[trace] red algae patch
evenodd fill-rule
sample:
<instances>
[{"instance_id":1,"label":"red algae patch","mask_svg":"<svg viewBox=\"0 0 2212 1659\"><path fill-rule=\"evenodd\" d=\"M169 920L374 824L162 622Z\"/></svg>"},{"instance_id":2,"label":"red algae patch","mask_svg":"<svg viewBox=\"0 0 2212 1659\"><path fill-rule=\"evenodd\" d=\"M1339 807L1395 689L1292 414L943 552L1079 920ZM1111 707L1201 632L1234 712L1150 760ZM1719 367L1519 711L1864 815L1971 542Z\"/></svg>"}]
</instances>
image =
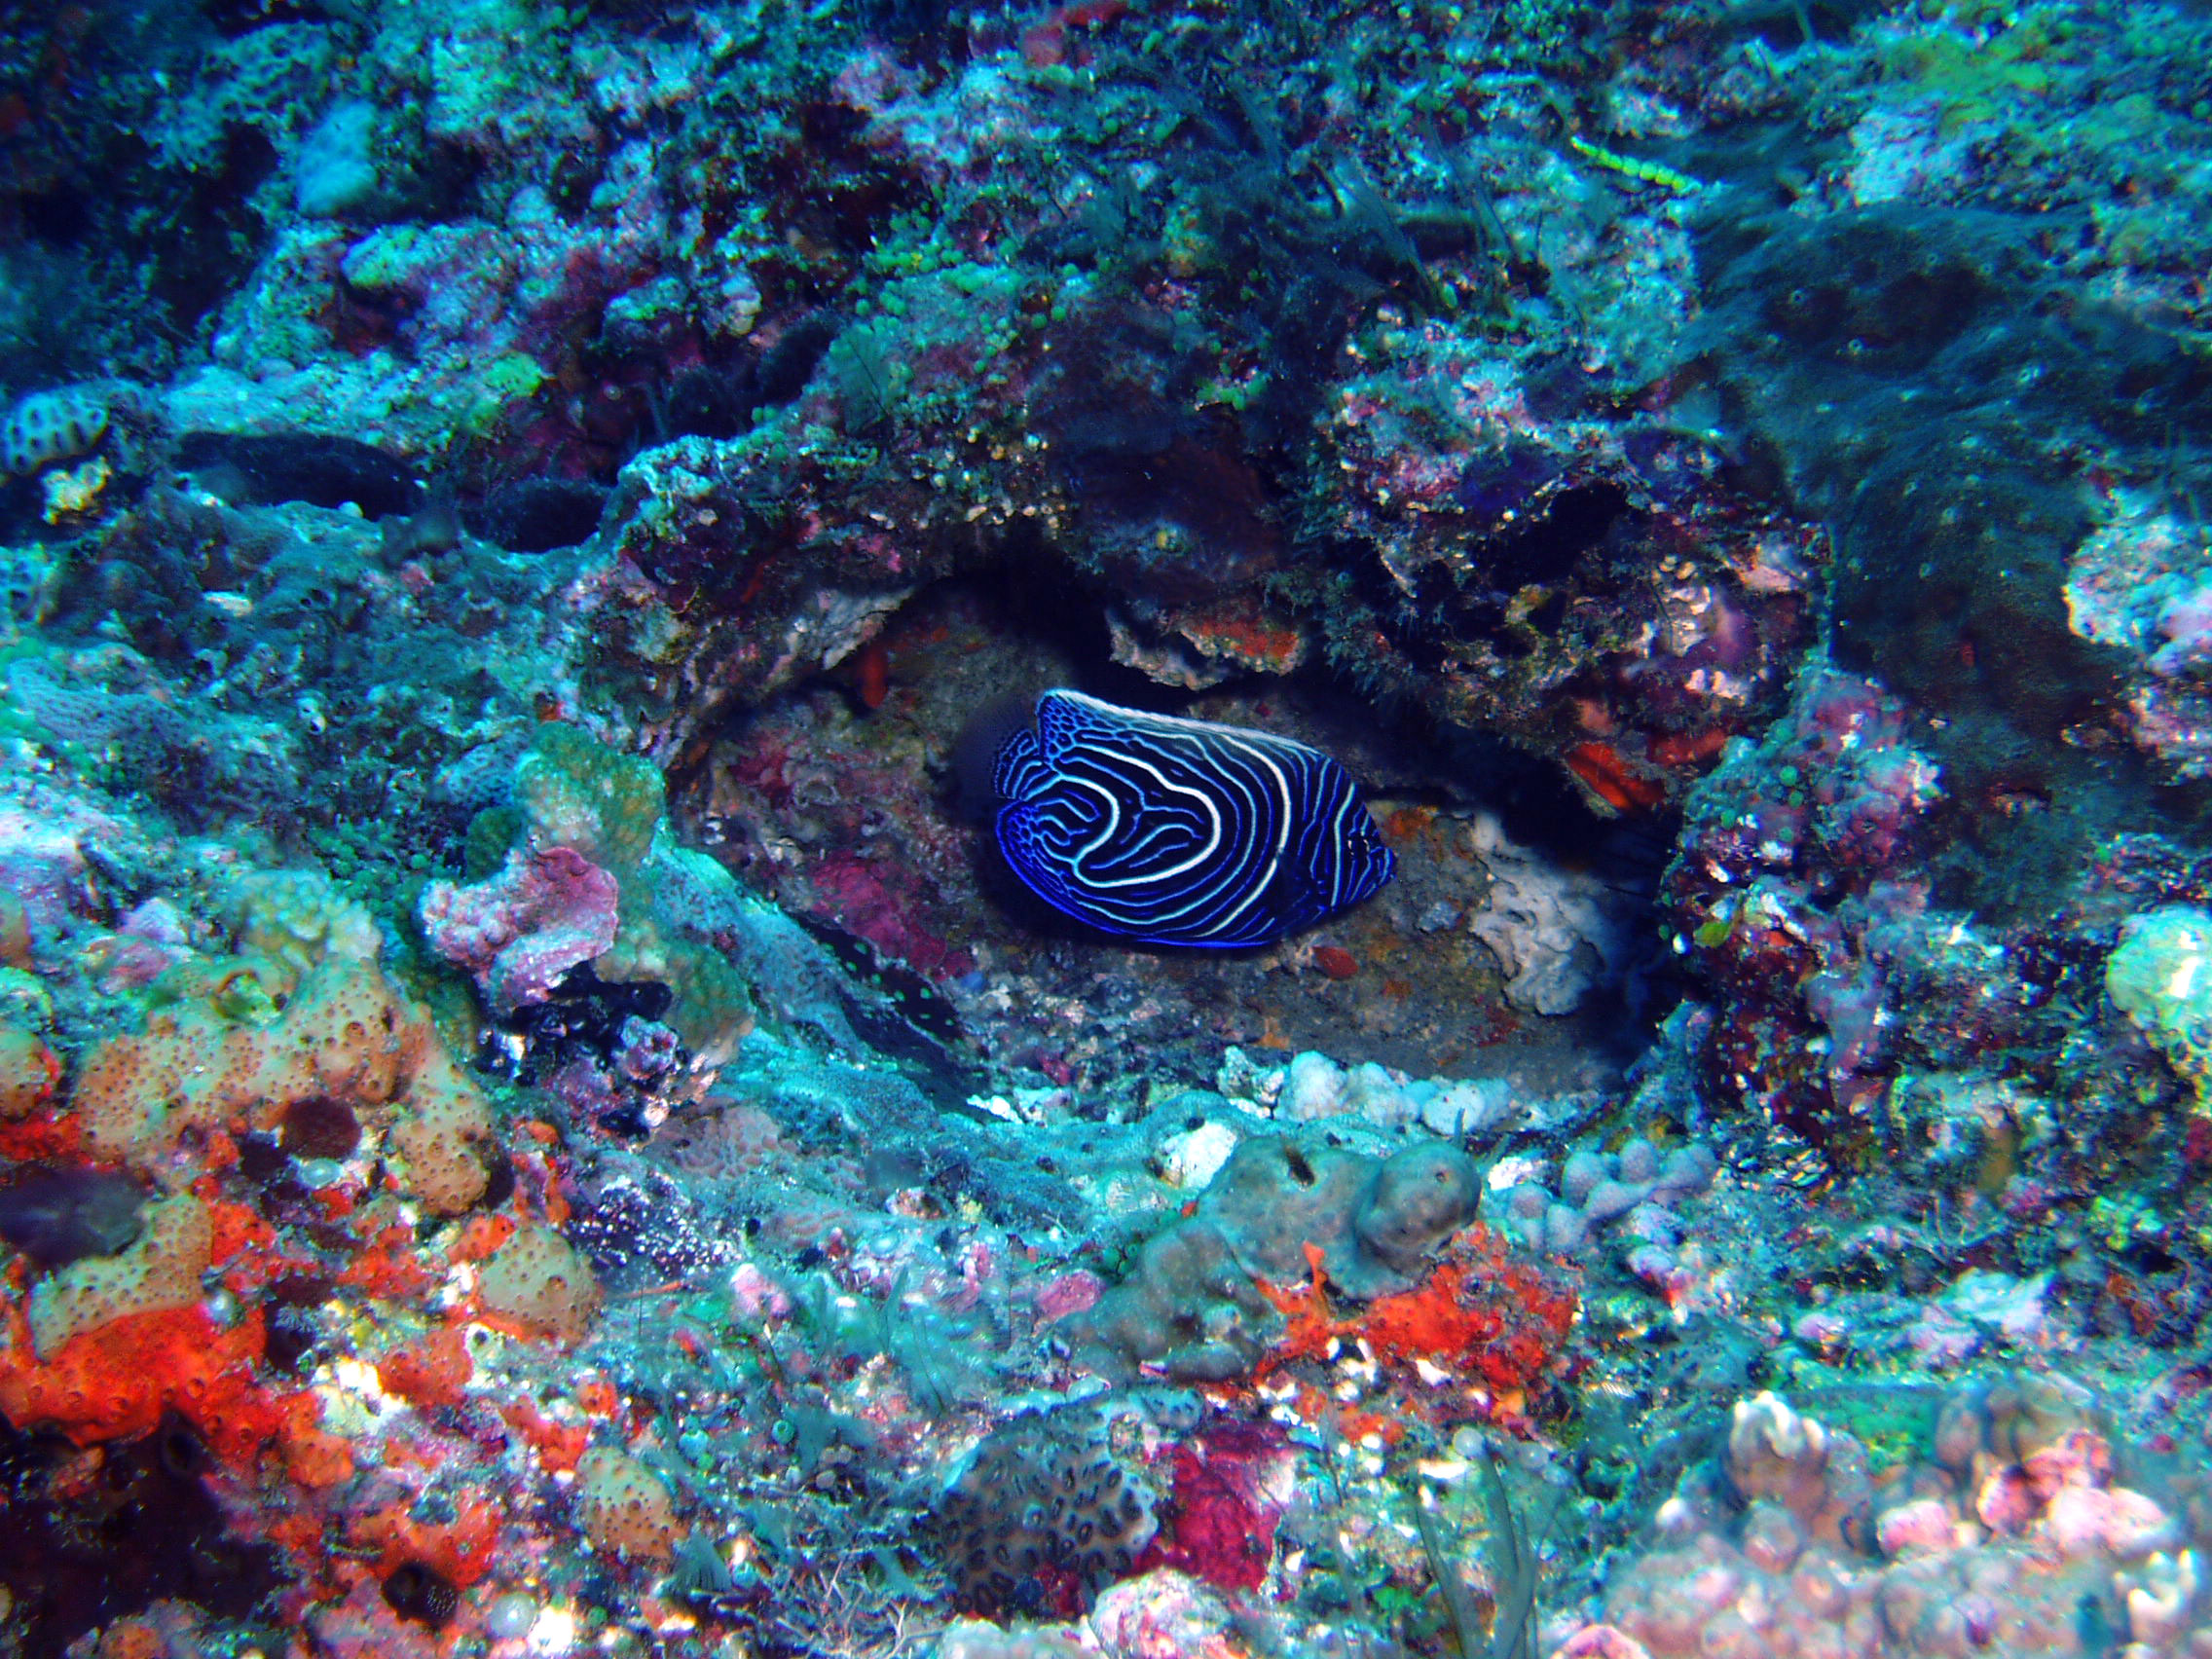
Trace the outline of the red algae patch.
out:
<instances>
[{"instance_id":1,"label":"red algae patch","mask_svg":"<svg viewBox=\"0 0 2212 1659\"><path fill-rule=\"evenodd\" d=\"M1474 1253L1447 1258L1419 1285L1342 1311L1331 1302L1316 1252L1311 1281L1292 1288L1262 1287L1288 1323L1282 1339L1263 1363L1263 1375L1298 1359L1327 1357L1340 1343L1363 1342L1380 1361L1405 1368L1423 1361L1481 1381L1509 1403L1545 1376L1568 1343L1578 1304L1573 1292L1535 1266L1511 1259L1484 1231L1476 1228Z\"/></svg>"},{"instance_id":2,"label":"red algae patch","mask_svg":"<svg viewBox=\"0 0 2212 1659\"><path fill-rule=\"evenodd\" d=\"M449 1325L387 1353L375 1363L380 1385L424 1409L461 1405L474 1369L462 1330Z\"/></svg>"}]
</instances>

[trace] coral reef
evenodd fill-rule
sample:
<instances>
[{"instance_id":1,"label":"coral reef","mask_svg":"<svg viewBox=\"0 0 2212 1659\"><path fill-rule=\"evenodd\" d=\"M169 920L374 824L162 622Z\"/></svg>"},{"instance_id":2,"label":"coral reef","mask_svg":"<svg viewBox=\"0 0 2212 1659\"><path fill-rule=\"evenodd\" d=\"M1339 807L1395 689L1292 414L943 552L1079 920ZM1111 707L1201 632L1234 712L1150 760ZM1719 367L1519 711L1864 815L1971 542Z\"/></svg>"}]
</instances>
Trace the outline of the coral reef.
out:
<instances>
[{"instance_id":1,"label":"coral reef","mask_svg":"<svg viewBox=\"0 0 2212 1659\"><path fill-rule=\"evenodd\" d=\"M208 0L4 8L0 31L0 1653L85 1656L1303 1659L2212 1653L2212 18L2179 0L1198 5ZM1056 686L1124 714L1240 726L1338 758L1387 887L1325 915L1282 847L1249 846L1263 943L1195 951L1095 938L1024 887L963 787L969 734Z\"/></svg>"},{"instance_id":2,"label":"coral reef","mask_svg":"<svg viewBox=\"0 0 2212 1659\"><path fill-rule=\"evenodd\" d=\"M665 1562L673 1558L681 1532L669 1488L648 1466L627 1454L601 1447L583 1455L575 1468L581 1530L595 1548L627 1557Z\"/></svg>"},{"instance_id":3,"label":"coral reef","mask_svg":"<svg viewBox=\"0 0 2212 1659\"><path fill-rule=\"evenodd\" d=\"M263 1131L276 1129L296 1103L328 1098L364 1112L408 1171L408 1189L437 1213L457 1214L477 1201L489 1178L485 1146L493 1129L483 1091L450 1058L424 1012L402 1003L377 966L373 930L361 955L323 940L324 953L302 974L267 956L193 963L171 970L174 1005L150 1016L143 1031L110 1039L88 1052L66 1102L87 1152L161 1175L188 1136L204 1136L233 1124Z\"/></svg>"}]
</instances>

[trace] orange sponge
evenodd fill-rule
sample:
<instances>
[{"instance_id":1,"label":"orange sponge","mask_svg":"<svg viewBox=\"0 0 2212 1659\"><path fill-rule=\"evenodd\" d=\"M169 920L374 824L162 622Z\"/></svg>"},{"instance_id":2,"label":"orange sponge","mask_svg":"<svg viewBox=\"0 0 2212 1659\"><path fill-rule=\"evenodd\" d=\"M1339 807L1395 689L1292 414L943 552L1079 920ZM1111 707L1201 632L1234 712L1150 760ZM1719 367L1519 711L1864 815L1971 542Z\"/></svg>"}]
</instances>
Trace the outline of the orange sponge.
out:
<instances>
[{"instance_id":1,"label":"orange sponge","mask_svg":"<svg viewBox=\"0 0 2212 1659\"><path fill-rule=\"evenodd\" d=\"M281 1401L255 1388L252 1376L265 1348L265 1333L258 1309L236 1327L224 1329L199 1305L187 1308L129 1313L68 1339L48 1360L35 1356L19 1324L0 1358L0 1413L19 1427L53 1426L80 1446L149 1434L172 1409L191 1422L219 1456L236 1463L286 1427L288 1415Z\"/></svg>"}]
</instances>

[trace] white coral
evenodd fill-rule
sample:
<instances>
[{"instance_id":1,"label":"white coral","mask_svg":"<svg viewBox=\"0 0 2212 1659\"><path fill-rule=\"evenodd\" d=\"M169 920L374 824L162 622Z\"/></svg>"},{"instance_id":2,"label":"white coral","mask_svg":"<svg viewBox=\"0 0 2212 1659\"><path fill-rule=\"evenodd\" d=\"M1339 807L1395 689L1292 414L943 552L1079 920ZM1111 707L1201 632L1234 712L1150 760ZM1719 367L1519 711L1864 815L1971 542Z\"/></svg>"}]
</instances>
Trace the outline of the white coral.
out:
<instances>
[{"instance_id":1,"label":"white coral","mask_svg":"<svg viewBox=\"0 0 2212 1659\"><path fill-rule=\"evenodd\" d=\"M1470 920L1469 929L1495 953L1508 976L1506 997L1517 1007L1551 1016L1571 1014L1593 988L1617 977L1627 961L1627 935L1620 916L1621 898L1594 872L1567 870L1511 840L1494 815L1479 814L1470 829L1474 849L1490 872L1492 886L1484 905Z\"/></svg>"}]
</instances>

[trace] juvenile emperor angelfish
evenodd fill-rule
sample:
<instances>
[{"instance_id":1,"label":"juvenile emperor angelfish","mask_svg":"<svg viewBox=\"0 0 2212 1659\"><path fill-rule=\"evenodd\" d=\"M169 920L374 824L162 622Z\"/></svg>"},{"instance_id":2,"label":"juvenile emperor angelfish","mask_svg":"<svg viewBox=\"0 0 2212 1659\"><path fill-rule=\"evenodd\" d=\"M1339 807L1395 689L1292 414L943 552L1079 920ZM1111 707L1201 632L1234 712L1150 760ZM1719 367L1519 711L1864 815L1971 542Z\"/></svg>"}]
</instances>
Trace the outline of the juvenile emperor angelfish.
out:
<instances>
[{"instance_id":1,"label":"juvenile emperor angelfish","mask_svg":"<svg viewBox=\"0 0 2212 1659\"><path fill-rule=\"evenodd\" d=\"M996 842L1017 877L1046 903L1091 927L1148 943L1222 948L1261 945L1297 932L1372 896L1391 879L1395 865L1353 780L1339 762L1311 747L1261 731L1124 709L1074 691L1052 688L1036 697L1033 722L1011 730L992 755Z\"/></svg>"}]
</instances>

